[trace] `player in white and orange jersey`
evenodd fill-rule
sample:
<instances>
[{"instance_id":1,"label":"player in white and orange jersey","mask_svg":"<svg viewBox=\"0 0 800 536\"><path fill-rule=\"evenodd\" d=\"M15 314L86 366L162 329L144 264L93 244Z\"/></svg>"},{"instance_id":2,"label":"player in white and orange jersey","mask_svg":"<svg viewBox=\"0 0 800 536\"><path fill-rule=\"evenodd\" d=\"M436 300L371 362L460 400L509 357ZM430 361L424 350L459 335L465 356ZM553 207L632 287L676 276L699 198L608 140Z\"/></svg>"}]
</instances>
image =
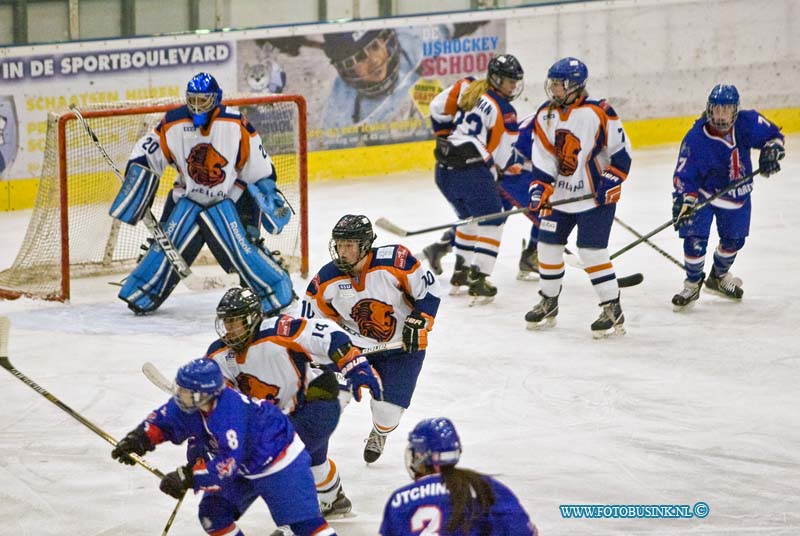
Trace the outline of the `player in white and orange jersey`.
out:
<instances>
[{"instance_id":1,"label":"player in white and orange jersey","mask_svg":"<svg viewBox=\"0 0 800 536\"><path fill-rule=\"evenodd\" d=\"M428 334L433 327L440 301L438 283L433 273L425 267L402 245L371 247L376 237L369 219L363 215L345 215L334 226L330 243L331 262L325 265L310 281L302 305L302 316L310 319L327 318L334 320L349 334L354 344L363 348L385 343L403 342L403 351L374 353L367 356L368 361L381 376L384 399L371 401L373 426L364 451L364 458L367 463L374 463L382 453L387 435L398 426L402 413L409 407L424 360Z\"/></svg>"},{"instance_id":2,"label":"player in white and orange jersey","mask_svg":"<svg viewBox=\"0 0 800 536\"><path fill-rule=\"evenodd\" d=\"M594 337L603 337L613 332L623 334L624 318L620 304L618 285L607 247L617 202L620 198L622 182L627 178L631 163L630 144L620 119L606 100L590 100L585 87L589 71L583 61L568 57L555 62L548 71L546 89L550 98L538 108L534 121L534 140L532 152L533 178L529 189L531 210L546 208L548 201L562 201L593 193L595 198L561 205L546 215L547 211L541 214L538 248L541 302L525 315L529 330L545 325L554 325L564 272L564 252L568 237L574 228L578 230L577 245L579 254L600 301L601 315L591 326Z\"/></svg>"}]
</instances>

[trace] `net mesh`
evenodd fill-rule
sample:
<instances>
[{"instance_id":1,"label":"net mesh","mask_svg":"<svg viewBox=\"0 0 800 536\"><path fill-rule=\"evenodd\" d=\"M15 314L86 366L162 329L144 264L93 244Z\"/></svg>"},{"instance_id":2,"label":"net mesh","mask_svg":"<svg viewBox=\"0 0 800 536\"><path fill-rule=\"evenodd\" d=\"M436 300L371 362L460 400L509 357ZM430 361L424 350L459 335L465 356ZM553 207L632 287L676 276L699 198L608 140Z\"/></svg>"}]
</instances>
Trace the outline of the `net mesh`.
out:
<instances>
[{"instance_id":1,"label":"net mesh","mask_svg":"<svg viewBox=\"0 0 800 536\"><path fill-rule=\"evenodd\" d=\"M62 248L69 247L69 278L126 272L132 269L146 246L150 234L142 222L134 226L122 224L108 215L108 210L120 187L120 181L80 123L74 119L64 120L64 143L59 147L59 119L69 111L49 114L44 157L38 192L28 229L17 257L10 268L0 273L0 296L13 297L24 295L57 300L67 298L69 290L63 285ZM290 271L304 271L308 263L304 256L305 177L302 156L300 108L296 97L286 96L258 97L237 95L224 101L242 111L260 134L276 168L278 186L296 213L279 236L261 233L269 250L279 253ZM124 169L134 144L160 121L166 108L182 105L179 99L153 99L91 105L81 109L88 123L119 170ZM175 170L169 167L162 177L152 212L158 219L175 177ZM206 248L194 264L215 262ZM63 161L66 167L66 192L62 187L59 164ZM67 227L68 241L62 240L62 228ZM159 106L158 111L145 112L155 106Z\"/></svg>"}]
</instances>

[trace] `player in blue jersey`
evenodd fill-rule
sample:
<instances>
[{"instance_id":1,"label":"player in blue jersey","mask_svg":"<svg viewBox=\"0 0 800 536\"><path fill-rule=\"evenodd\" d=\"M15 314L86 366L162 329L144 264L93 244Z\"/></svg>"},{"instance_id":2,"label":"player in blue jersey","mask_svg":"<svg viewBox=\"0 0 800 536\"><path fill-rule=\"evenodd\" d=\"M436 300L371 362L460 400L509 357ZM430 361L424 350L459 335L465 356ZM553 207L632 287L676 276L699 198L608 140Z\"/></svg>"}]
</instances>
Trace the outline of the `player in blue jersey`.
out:
<instances>
[{"instance_id":1,"label":"player in blue jersey","mask_svg":"<svg viewBox=\"0 0 800 536\"><path fill-rule=\"evenodd\" d=\"M173 398L153 412L134 430L125 436L112 451L112 457L123 463L134 464L129 454L144 455L166 440L179 445L191 438L195 459L165 476L161 481L160 490L178 499L189 489L204 493L199 505L199 517L204 530L210 535L243 536L236 522L259 496L265 501L275 522L279 525L288 525L297 536L335 535L335 531L329 527L320 512L308 454L287 417L273 404L245 396L225 386L222 372L216 361L203 358L191 361L178 370Z\"/></svg>"},{"instance_id":2,"label":"player in blue jersey","mask_svg":"<svg viewBox=\"0 0 800 536\"><path fill-rule=\"evenodd\" d=\"M451 131L446 137L438 136L434 153L437 162L435 173L437 186L461 219L496 213L502 210L502 201L496 185L497 169L504 170L515 164L513 145L517 141L518 131L516 112L510 102L522 92L524 72L517 59L508 53L494 57L489 63L486 78L466 83L459 81L456 89L445 90L452 105L457 105ZM456 266L450 281L453 294L457 294L460 287L467 287L473 304L491 302L497 293L497 288L488 281L496 262L505 219L499 219L462 225L455 229ZM434 130L441 130L434 125Z\"/></svg>"},{"instance_id":3,"label":"player in blue jersey","mask_svg":"<svg viewBox=\"0 0 800 536\"><path fill-rule=\"evenodd\" d=\"M679 235L684 241L686 279L683 288L671 300L676 311L686 308L698 299L703 281L707 290L733 300L741 300L743 293L741 280L729 272L738 252L744 245L750 227L752 179L696 211L695 206L729 185L752 173L750 149L760 149L759 168L762 175L769 176L780 171L779 161L785 156L784 139L779 127L754 110L739 110L740 97L735 85L718 84L713 88L708 98L705 112L694 124L682 141L674 174L673 213ZM712 220L716 220L719 242L713 256L713 265L707 278L704 272L705 258Z\"/></svg>"},{"instance_id":4,"label":"player in blue jersey","mask_svg":"<svg viewBox=\"0 0 800 536\"><path fill-rule=\"evenodd\" d=\"M395 491L386 503L380 532L380 536L408 536L426 534L438 534L454 536L535 536L537 532L528 515L511 490L494 478L471 470L456 467L462 451L460 439L452 422L446 418L433 418L420 421L409 435L409 443L406 450L406 466L414 482Z\"/></svg>"}]
</instances>

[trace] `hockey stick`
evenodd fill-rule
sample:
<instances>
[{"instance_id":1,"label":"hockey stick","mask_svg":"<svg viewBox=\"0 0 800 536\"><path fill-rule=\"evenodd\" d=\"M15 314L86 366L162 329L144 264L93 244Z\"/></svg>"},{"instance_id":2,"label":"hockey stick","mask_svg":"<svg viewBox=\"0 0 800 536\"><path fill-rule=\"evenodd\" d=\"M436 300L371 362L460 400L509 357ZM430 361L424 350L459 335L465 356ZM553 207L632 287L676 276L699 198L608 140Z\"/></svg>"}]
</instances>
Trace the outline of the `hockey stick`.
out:
<instances>
[{"instance_id":1,"label":"hockey stick","mask_svg":"<svg viewBox=\"0 0 800 536\"><path fill-rule=\"evenodd\" d=\"M715 200L729 192L741 186L746 182L760 173L760 168L730 184L718 192L707 198L703 202L699 203L690 211L674 220L671 219L648 233L639 237L638 239L625 246L610 256L612 260L670 226L677 224L681 220L689 217Z\"/></svg>"},{"instance_id":2,"label":"hockey stick","mask_svg":"<svg viewBox=\"0 0 800 536\"><path fill-rule=\"evenodd\" d=\"M168 532L172 525L175 519L185 497L188 492L188 488L177 502L173 509L173 510L162 532L162 536L167 536Z\"/></svg>"},{"instance_id":3,"label":"hockey stick","mask_svg":"<svg viewBox=\"0 0 800 536\"><path fill-rule=\"evenodd\" d=\"M14 367L9 360L7 347L10 328L10 320L6 317L0 315L0 365L21 381L64 411L113 446L117 445L119 442L96 425L75 411ZM129 458L160 479L163 479L165 475L157 469L151 466L141 458L134 454L129 454Z\"/></svg>"},{"instance_id":4,"label":"hockey stick","mask_svg":"<svg viewBox=\"0 0 800 536\"><path fill-rule=\"evenodd\" d=\"M485 221L501 218L520 213L529 212L529 208L524 207L513 209L476 217L471 217L454 222L410 231L402 228L382 216L375 221L375 225L393 234L400 236L411 236L449 228L472 223L479 223ZM595 194L591 193L573 198L553 202L548 204L545 208L549 208L580 201L594 198Z\"/></svg>"},{"instance_id":5,"label":"hockey stick","mask_svg":"<svg viewBox=\"0 0 800 536\"><path fill-rule=\"evenodd\" d=\"M644 239L644 242L667 259L684 271L684 264L658 246L647 239ZM615 216L615 222L638 238L642 238L643 235Z\"/></svg>"},{"instance_id":6,"label":"hockey stick","mask_svg":"<svg viewBox=\"0 0 800 536\"><path fill-rule=\"evenodd\" d=\"M169 262L181 279L187 278L191 273L188 265L178 251L159 223L153 215L151 210L147 209L142 220L156 242L161 248ZM92 129L75 104L71 104L70 109L75 115L112 171L121 182L124 182L124 178L121 172L113 160L100 142L96 134Z\"/></svg>"}]
</instances>

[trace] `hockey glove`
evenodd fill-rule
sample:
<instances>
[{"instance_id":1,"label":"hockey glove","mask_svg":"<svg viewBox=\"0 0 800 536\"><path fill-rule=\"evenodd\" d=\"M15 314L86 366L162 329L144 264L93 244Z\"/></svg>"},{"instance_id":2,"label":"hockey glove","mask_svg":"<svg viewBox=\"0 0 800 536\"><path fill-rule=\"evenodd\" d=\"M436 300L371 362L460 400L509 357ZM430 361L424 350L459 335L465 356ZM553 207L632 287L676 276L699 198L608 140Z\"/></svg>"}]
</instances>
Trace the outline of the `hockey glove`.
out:
<instances>
[{"instance_id":1,"label":"hockey glove","mask_svg":"<svg viewBox=\"0 0 800 536\"><path fill-rule=\"evenodd\" d=\"M159 487L162 492L176 499L180 499L184 495L186 491L192 487L193 480L192 465L188 464L186 466L182 466L171 472L165 475L161 482Z\"/></svg>"},{"instance_id":2,"label":"hockey glove","mask_svg":"<svg viewBox=\"0 0 800 536\"><path fill-rule=\"evenodd\" d=\"M368 388L374 400L382 400L383 394L382 382L379 374L372 367L364 356L358 355L356 358L349 361L342 367L341 371L352 387L353 396L358 403L361 399L361 388L366 387Z\"/></svg>"},{"instance_id":3,"label":"hockey glove","mask_svg":"<svg viewBox=\"0 0 800 536\"><path fill-rule=\"evenodd\" d=\"M542 207L546 205L549 198L553 194L553 189L552 185L551 185L538 180L532 182L529 188L530 201L529 208L532 212L539 211Z\"/></svg>"},{"instance_id":4,"label":"hockey glove","mask_svg":"<svg viewBox=\"0 0 800 536\"><path fill-rule=\"evenodd\" d=\"M785 155L785 150L783 146L776 142L768 142L761 150L759 158L760 175L767 177L776 173L781 169L779 162Z\"/></svg>"},{"instance_id":5,"label":"hockey glove","mask_svg":"<svg viewBox=\"0 0 800 536\"><path fill-rule=\"evenodd\" d=\"M624 179L620 177L607 168L602 175L598 184L596 195L597 200L604 204L610 204L618 202L621 196L621 186Z\"/></svg>"},{"instance_id":6,"label":"hockey glove","mask_svg":"<svg viewBox=\"0 0 800 536\"><path fill-rule=\"evenodd\" d=\"M680 195L674 195L672 211L673 219L673 227L678 231L681 227L691 225L693 221L692 217L695 211L695 207L698 199L696 194L684 194Z\"/></svg>"},{"instance_id":7,"label":"hockey glove","mask_svg":"<svg viewBox=\"0 0 800 536\"><path fill-rule=\"evenodd\" d=\"M427 345L427 336L428 332L426 319L417 311L413 311L406 317L402 334L405 351L411 353L426 349Z\"/></svg>"},{"instance_id":8,"label":"hockey glove","mask_svg":"<svg viewBox=\"0 0 800 536\"><path fill-rule=\"evenodd\" d=\"M134 454L141 456L150 451L154 451L155 447L145 432L143 425L134 430L129 433L121 440L117 444L112 451L111 456L116 459L121 463L131 465L135 465L136 462L129 455Z\"/></svg>"}]
</instances>

